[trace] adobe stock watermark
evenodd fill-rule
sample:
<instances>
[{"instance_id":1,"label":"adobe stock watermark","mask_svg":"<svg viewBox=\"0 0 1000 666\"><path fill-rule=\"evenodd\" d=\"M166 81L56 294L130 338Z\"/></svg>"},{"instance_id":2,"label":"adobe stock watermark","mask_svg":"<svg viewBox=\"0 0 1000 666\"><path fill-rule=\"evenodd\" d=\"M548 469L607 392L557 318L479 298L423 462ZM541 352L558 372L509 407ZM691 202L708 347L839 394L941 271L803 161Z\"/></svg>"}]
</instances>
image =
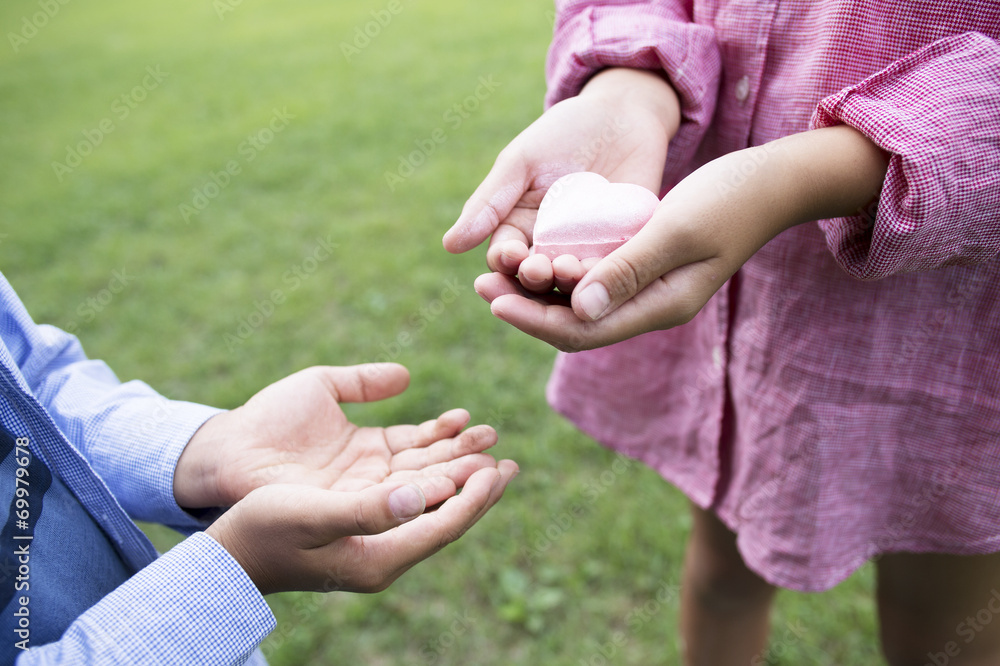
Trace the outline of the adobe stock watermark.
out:
<instances>
[{"instance_id":1,"label":"adobe stock watermark","mask_svg":"<svg viewBox=\"0 0 1000 666\"><path fill-rule=\"evenodd\" d=\"M269 660L295 632L298 625L314 618L330 597L326 596L331 592L339 591L343 589L342 575L332 569L328 568L325 573L326 577L322 586L315 589L313 594L300 594L295 597L295 602L291 609L287 612L285 621L279 623L275 630L270 633L260 647L261 653ZM294 616L294 622L288 615Z\"/></svg>"},{"instance_id":2,"label":"adobe stock watermark","mask_svg":"<svg viewBox=\"0 0 1000 666\"><path fill-rule=\"evenodd\" d=\"M299 263L294 264L282 274L283 287L275 288L262 300L254 300L253 307L246 315L238 319L236 329L231 333L224 333L223 339L229 351L233 352L240 346L267 321L272 317L279 307L285 303L290 295L296 291L317 272L320 264L331 258L338 245L332 241L332 233L325 238L320 237L315 240L312 248Z\"/></svg>"},{"instance_id":3,"label":"adobe stock watermark","mask_svg":"<svg viewBox=\"0 0 1000 666\"><path fill-rule=\"evenodd\" d=\"M384 178L391 193L396 191L396 187L412 176L420 167L424 166L441 145L445 144L449 138L449 131L457 131L494 93L502 84L494 79L493 75L485 75L479 77L477 86L473 92L454 104L442 113L442 119L446 126L437 126L426 137L413 140L415 150L399 157L395 171L384 171Z\"/></svg>"},{"instance_id":4,"label":"adobe stock watermark","mask_svg":"<svg viewBox=\"0 0 1000 666\"><path fill-rule=\"evenodd\" d=\"M8 32L7 37L15 54L19 53L21 48L26 45L57 16L62 7L68 4L72 0L38 0L37 5L41 10L22 17L20 30L16 32Z\"/></svg>"},{"instance_id":5,"label":"adobe stock watermark","mask_svg":"<svg viewBox=\"0 0 1000 666\"><path fill-rule=\"evenodd\" d=\"M408 348L415 342L421 333L446 311L448 306L455 302L459 295L469 287L453 277L445 280L438 296L419 308L407 318L405 327L389 342L381 342L379 346L380 352L368 363L374 364L394 362ZM379 372L378 365L370 365L362 372L369 377L376 376Z\"/></svg>"},{"instance_id":6,"label":"adobe stock watermark","mask_svg":"<svg viewBox=\"0 0 1000 666\"><path fill-rule=\"evenodd\" d=\"M727 197L747 183L770 158L770 156L780 149L775 140L764 144L737 151L743 158L736 169L731 171L726 178L717 179L716 186L717 193L721 196Z\"/></svg>"},{"instance_id":7,"label":"adobe stock watermark","mask_svg":"<svg viewBox=\"0 0 1000 666\"><path fill-rule=\"evenodd\" d=\"M947 469L935 471L931 484L925 485L918 494L907 501L906 510L895 514L892 521L879 530L878 536L865 544L859 563L876 561L886 552L893 550L894 543L905 535L917 521L930 513L942 498L946 496L965 474L964 464L960 462Z\"/></svg>"},{"instance_id":8,"label":"adobe stock watermark","mask_svg":"<svg viewBox=\"0 0 1000 666\"><path fill-rule=\"evenodd\" d=\"M75 311L79 319L70 322L63 328L67 333L74 334L81 329L81 323L88 324L94 321L100 313L110 306L112 302L136 280L136 276L128 273L128 269L124 267L119 270L113 270L112 275L106 286L91 296L83 300L77 307Z\"/></svg>"},{"instance_id":9,"label":"adobe stock watermark","mask_svg":"<svg viewBox=\"0 0 1000 666\"><path fill-rule=\"evenodd\" d=\"M224 21L227 14L234 12L239 7L243 4L243 0L213 0L212 5L220 21Z\"/></svg>"},{"instance_id":10,"label":"adobe stock watermark","mask_svg":"<svg viewBox=\"0 0 1000 666\"><path fill-rule=\"evenodd\" d=\"M547 551L581 519L587 515L598 501L619 479L623 475L636 465L636 461L619 452L609 469L603 471L595 478L589 480L580 494L581 498L572 500L566 509L552 515L546 526L535 531L526 541L522 548L522 555L529 563Z\"/></svg>"},{"instance_id":11,"label":"adobe stock watermark","mask_svg":"<svg viewBox=\"0 0 1000 666\"><path fill-rule=\"evenodd\" d=\"M817 445L815 440L809 439L789 455L783 458L776 474L759 486L747 497L740 503L736 511L737 520L742 524L751 520L767 506L778 495L790 472L794 471L798 462L803 458L813 457Z\"/></svg>"},{"instance_id":12,"label":"adobe stock watermark","mask_svg":"<svg viewBox=\"0 0 1000 666\"><path fill-rule=\"evenodd\" d=\"M987 278L986 273L977 267L965 267L965 279L955 283L945 297L945 302L928 313L924 320L918 325L908 327L897 352L892 359L893 365L901 365L912 361L914 357L933 345L935 340L946 333L958 317L964 314L971 305L970 301L981 294Z\"/></svg>"},{"instance_id":13,"label":"adobe stock watermark","mask_svg":"<svg viewBox=\"0 0 1000 666\"><path fill-rule=\"evenodd\" d=\"M680 596L681 587L678 583L663 581L651 599L642 604L630 610L625 619L625 623L628 631L620 630L614 630L608 640L598 644L590 656L578 660L579 666L609 666L620 662L619 654L627 645L630 633L634 634L654 619L666 606L676 606Z\"/></svg>"},{"instance_id":14,"label":"adobe stock watermark","mask_svg":"<svg viewBox=\"0 0 1000 666\"><path fill-rule=\"evenodd\" d=\"M806 627L799 621L795 623L790 621L785 623L785 629L781 638L774 640L763 650L751 659L750 666L767 666L775 662L776 659L781 659L790 648L803 640L806 635Z\"/></svg>"},{"instance_id":15,"label":"adobe stock watermark","mask_svg":"<svg viewBox=\"0 0 1000 666\"><path fill-rule=\"evenodd\" d=\"M600 134L576 150L571 158L571 162L588 167L593 164L600 155L604 154L609 147L630 133L633 128L627 121L621 118L615 118L606 125Z\"/></svg>"},{"instance_id":16,"label":"adobe stock watermark","mask_svg":"<svg viewBox=\"0 0 1000 666\"><path fill-rule=\"evenodd\" d=\"M64 162L55 161L51 163L54 173L60 183L102 145L107 135L111 134L120 126L115 123L124 122L141 103L171 75L162 71L159 65L150 65L145 68L146 73L142 80L128 91L115 98L110 104L110 115L103 118L93 127L86 128L81 131L82 139L74 144L66 144Z\"/></svg>"},{"instance_id":17,"label":"adobe stock watermark","mask_svg":"<svg viewBox=\"0 0 1000 666\"><path fill-rule=\"evenodd\" d=\"M401 0L390 0L383 9L371 10L372 19L361 25L355 27L352 42L340 42L340 48L348 64L356 56L371 45L403 10L404 6Z\"/></svg>"},{"instance_id":18,"label":"adobe stock watermark","mask_svg":"<svg viewBox=\"0 0 1000 666\"><path fill-rule=\"evenodd\" d=\"M973 615L968 616L957 625L955 631L957 635L965 639L962 645L958 641L948 641L940 652L928 652L926 666L948 666L953 660L962 654L963 645L968 646L975 640L980 633L1000 615L1000 590L993 588L990 592L990 596L984 606Z\"/></svg>"},{"instance_id":19,"label":"adobe stock watermark","mask_svg":"<svg viewBox=\"0 0 1000 666\"><path fill-rule=\"evenodd\" d=\"M435 663L452 647L457 643L458 639L467 633L473 626L474 620L467 611L453 613L453 619L446 629L439 634L436 638L424 644L420 651L421 655L426 663Z\"/></svg>"},{"instance_id":20,"label":"adobe stock watermark","mask_svg":"<svg viewBox=\"0 0 1000 666\"><path fill-rule=\"evenodd\" d=\"M274 108L270 120L264 126L248 135L236 148L236 155L230 159L217 171L210 172L206 181L202 186L193 188L190 202L180 204L177 209L185 223L190 224L191 219L201 214L232 183L234 178L242 174L244 165L250 164L274 141L277 135L284 131L296 116L288 112L287 107L280 109Z\"/></svg>"}]
</instances>

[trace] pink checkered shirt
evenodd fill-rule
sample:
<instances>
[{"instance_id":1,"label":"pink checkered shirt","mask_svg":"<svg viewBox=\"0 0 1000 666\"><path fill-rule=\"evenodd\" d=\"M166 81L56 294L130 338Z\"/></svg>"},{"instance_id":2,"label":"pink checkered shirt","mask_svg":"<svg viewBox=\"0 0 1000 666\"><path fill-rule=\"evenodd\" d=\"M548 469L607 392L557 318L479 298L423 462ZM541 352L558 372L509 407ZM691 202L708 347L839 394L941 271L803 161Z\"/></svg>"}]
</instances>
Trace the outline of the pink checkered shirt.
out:
<instances>
[{"instance_id":1,"label":"pink checkered shirt","mask_svg":"<svg viewBox=\"0 0 1000 666\"><path fill-rule=\"evenodd\" d=\"M705 2L558 0L556 30L548 61L549 104L575 94L596 70L614 65L664 71L682 99L683 124L671 145L664 177L665 188L713 157L812 128L846 122L893 155L877 210L800 226L783 233L758 252L689 325L652 333L603 349L558 357L548 393L551 404L599 442L641 459L739 533L738 544L749 566L772 583L800 590L827 590L879 553L906 551L966 554L1000 552L1000 43L1000 4L993 2L936 2L820 0Z\"/></svg>"}]
</instances>

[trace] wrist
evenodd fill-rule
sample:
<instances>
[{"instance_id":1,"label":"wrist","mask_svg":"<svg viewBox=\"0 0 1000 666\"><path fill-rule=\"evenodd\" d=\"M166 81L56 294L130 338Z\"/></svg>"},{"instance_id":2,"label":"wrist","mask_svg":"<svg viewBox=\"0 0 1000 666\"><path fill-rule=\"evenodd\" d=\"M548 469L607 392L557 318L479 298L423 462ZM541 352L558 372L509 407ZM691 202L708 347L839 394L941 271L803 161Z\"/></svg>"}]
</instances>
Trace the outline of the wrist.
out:
<instances>
[{"instance_id":1,"label":"wrist","mask_svg":"<svg viewBox=\"0 0 1000 666\"><path fill-rule=\"evenodd\" d=\"M239 536L239 529L232 523L239 523L238 519L234 518L234 514L239 513L244 507L234 507L226 513L206 529L205 533L217 542L243 570L261 594L265 596L278 590L270 589L266 583L267 578L263 575L257 559L250 554L254 551Z\"/></svg>"},{"instance_id":2,"label":"wrist","mask_svg":"<svg viewBox=\"0 0 1000 666\"><path fill-rule=\"evenodd\" d=\"M224 442L225 424L228 419L229 412L224 412L214 416L204 423L191 437L178 460L174 473L173 486L175 500L180 507L188 511L229 505L221 495L218 482L219 476L217 465Z\"/></svg>"},{"instance_id":3,"label":"wrist","mask_svg":"<svg viewBox=\"0 0 1000 666\"><path fill-rule=\"evenodd\" d=\"M660 122L668 139L672 139L680 126L680 100L675 90L662 74L649 70L616 67L603 70L594 75L581 90L580 96L600 97L615 105L627 105L633 108L637 106L646 110L655 116Z\"/></svg>"}]
</instances>

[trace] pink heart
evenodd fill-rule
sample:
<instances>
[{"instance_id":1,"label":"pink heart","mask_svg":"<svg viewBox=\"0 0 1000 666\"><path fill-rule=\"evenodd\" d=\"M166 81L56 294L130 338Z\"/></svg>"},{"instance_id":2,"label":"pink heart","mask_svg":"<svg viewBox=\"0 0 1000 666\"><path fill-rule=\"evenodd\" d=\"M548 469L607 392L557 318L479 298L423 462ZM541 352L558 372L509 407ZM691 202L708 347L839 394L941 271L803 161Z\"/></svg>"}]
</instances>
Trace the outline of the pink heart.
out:
<instances>
[{"instance_id":1,"label":"pink heart","mask_svg":"<svg viewBox=\"0 0 1000 666\"><path fill-rule=\"evenodd\" d=\"M549 189L539 207L533 234L533 251L547 256L552 259L564 254L570 254L581 260L593 257L603 257L622 245L641 229L651 217L659 202L657 196L643 187L633 184L611 183L599 174L588 172L578 172L559 178Z\"/></svg>"}]
</instances>

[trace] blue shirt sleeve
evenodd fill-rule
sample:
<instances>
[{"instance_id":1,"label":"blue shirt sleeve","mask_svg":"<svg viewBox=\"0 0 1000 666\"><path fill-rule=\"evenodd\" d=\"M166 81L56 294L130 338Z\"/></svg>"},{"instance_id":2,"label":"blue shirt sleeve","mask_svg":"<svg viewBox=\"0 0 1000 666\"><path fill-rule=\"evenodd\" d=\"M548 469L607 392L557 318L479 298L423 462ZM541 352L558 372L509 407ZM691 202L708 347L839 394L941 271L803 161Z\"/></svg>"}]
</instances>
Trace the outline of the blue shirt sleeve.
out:
<instances>
[{"instance_id":1,"label":"blue shirt sleeve","mask_svg":"<svg viewBox=\"0 0 1000 666\"><path fill-rule=\"evenodd\" d=\"M121 383L105 362L88 359L76 337L52 326L35 324L4 277L0 275L1 322L5 342L31 391L62 431L102 479L127 513L134 519L165 524L188 532L204 526L177 505L173 492L174 469L184 448L198 427L221 410L187 402L168 400L141 381Z\"/></svg>"},{"instance_id":2,"label":"blue shirt sleeve","mask_svg":"<svg viewBox=\"0 0 1000 666\"><path fill-rule=\"evenodd\" d=\"M32 648L21 655L15 663L19 666L39 666L53 664L201 664L212 666L227 664L264 663L255 649L275 626L274 616L252 581L226 550L207 534L199 532L192 535L136 574L79 617L57 642Z\"/></svg>"}]
</instances>

